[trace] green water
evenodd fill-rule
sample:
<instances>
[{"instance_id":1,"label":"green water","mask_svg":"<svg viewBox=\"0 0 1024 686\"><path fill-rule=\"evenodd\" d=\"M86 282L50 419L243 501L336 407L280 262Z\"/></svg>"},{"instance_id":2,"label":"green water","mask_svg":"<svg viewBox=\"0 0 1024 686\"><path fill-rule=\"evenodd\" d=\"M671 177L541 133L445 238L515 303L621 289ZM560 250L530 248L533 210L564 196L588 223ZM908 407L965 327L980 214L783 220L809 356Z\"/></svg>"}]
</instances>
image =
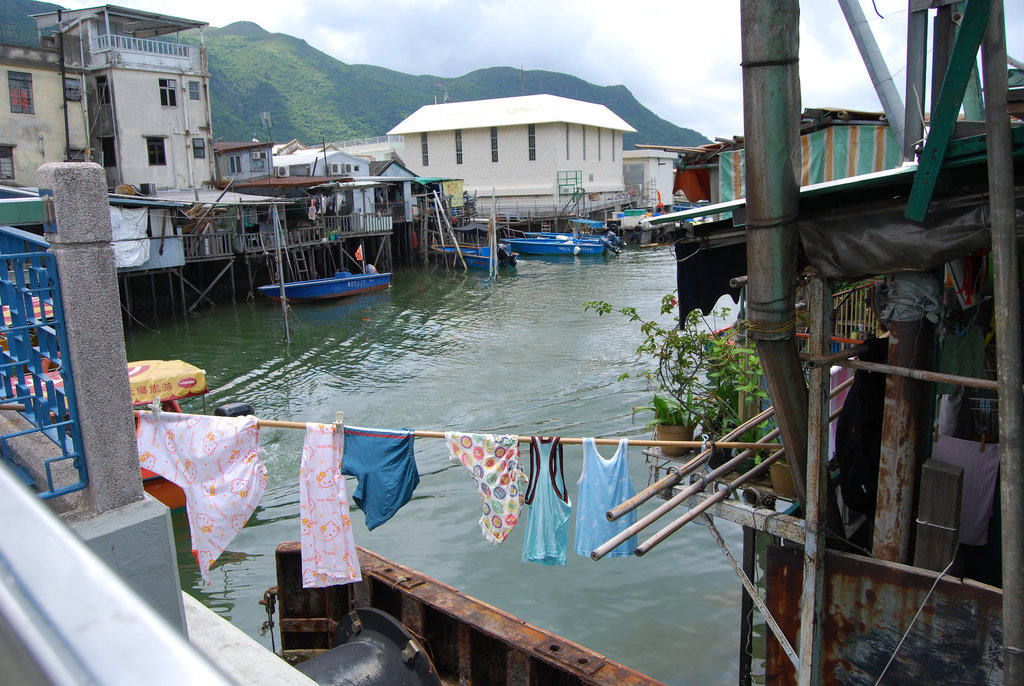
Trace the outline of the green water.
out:
<instances>
[{"instance_id":1,"label":"green water","mask_svg":"<svg viewBox=\"0 0 1024 686\"><path fill-rule=\"evenodd\" d=\"M291 346L285 347L279 306L268 300L222 304L193 316L135 325L127 333L128 359L181 358L205 369L211 389L206 407L242 400L252 403L261 419L331 422L343 410L346 422L358 426L598 437L645 436L642 420L632 421L630 409L649 397L640 381L617 382L620 373L640 368L633 354L639 335L621 316L600 316L582 311L581 302L593 299L635 305L651 317L675 282L675 262L669 248L629 249L616 258L522 258L517 273L490 284L485 275L417 268L395 273L390 291L338 302L293 307ZM593 561L570 552L565 568L521 562L522 526L498 548L484 540L479 528L480 501L470 474L449 461L442 440L418 438L415 448L421 479L413 500L386 524L368 533L358 510L353 515L355 542L671 685L736 682L741 587L726 560L703 526L688 525L646 556ZM182 587L269 647L271 638L257 636L265 615L257 603L275 582L274 550L279 541L299 540L297 477L303 436L301 431L264 428L260 433L270 482L260 507L214 568L212 585L203 587L189 551L187 525L181 512L174 516ZM580 446L566 446L566 477L573 502L583 457ZM629 449L631 475L638 490L647 484L648 472L640 447ZM719 525L735 555L741 551L740 529L722 521ZM657 499L640 509L641 516L663 501ZM614 448L600 446L603 456L610 457Z\"/></svg>"}]
</instances>

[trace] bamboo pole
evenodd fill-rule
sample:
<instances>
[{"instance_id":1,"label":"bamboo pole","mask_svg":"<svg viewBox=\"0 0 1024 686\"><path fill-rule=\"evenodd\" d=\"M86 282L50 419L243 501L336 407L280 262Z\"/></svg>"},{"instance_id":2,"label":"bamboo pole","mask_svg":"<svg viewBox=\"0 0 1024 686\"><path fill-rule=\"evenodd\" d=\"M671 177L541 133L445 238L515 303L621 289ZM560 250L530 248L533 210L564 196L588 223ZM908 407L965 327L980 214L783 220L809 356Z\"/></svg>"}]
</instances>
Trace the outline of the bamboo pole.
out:
<instances>
[{"instance_id":1,"label":"bamboo pole","mask_svg":"<svg viewBox=\"0 0 1024 686\"><path fill-rule=\"evenodd\" d=\"M714 446L731 449L771 449L778 448L778 444L770 444L743 442L732 442L672 441L645 439L632 439L626 437L631 446L692 447L708 446L709 451ZM307 428L307 422L277 420L257 419L257 426L261 428L280 428L302 430ZM417 430L412 432L415 438L445 438L447 432L422 430ZM582 445L584 437L565 437L559 439L560 444L575 445ZM595 438L594 443L600 445L617 445L622 438ZM519 443L529 443L533 435L518 435ZM143 410L135 410L136 415ZM330 422L309 422L313 423L332 423Z\"/></svg>"}]
</instances>

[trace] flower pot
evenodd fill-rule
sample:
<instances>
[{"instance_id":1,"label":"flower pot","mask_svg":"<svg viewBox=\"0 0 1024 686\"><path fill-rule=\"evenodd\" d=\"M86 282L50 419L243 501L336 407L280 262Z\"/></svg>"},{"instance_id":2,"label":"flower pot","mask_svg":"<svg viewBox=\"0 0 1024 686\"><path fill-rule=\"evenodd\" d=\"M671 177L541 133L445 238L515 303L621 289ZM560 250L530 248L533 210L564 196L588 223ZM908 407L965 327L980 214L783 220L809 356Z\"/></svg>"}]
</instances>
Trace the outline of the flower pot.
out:
<instances>
[{"instance_id":1,"label":"flower pot","mask_svg":"<svg viewBox=\"0 0 1024 686\"><path fill-rule=\"evenodd\" d=\"M796 493L790 469L787 463L778 461L771 465L770 470L770 475L773 489L777 495L784 498L793 499L796 497Z\"/></svg>"},{"instance_id":2,"label":"flower pot","mask_svg":"<svg viewBox=\"0 0 1024 686\"><path fill-rule=\"evenodd\" d=\"M657 440L686 441L693 440L694 426L664 425L657 426L655 435ZM683 456L689 448L684 447L661 446L662 453L667 456Z\"/></svg>"}]
</instances>

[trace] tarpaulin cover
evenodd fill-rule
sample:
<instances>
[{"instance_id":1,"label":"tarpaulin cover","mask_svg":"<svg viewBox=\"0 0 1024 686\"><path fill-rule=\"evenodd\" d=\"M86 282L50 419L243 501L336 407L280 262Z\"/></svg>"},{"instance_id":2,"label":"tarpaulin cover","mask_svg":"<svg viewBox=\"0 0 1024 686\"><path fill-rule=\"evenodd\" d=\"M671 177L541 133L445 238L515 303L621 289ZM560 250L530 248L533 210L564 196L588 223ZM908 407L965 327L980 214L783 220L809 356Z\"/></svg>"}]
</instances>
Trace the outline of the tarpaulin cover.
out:
<instances>
[{"instance_id":1,"label":"tarpaulin cover","mask_svg":"<svg viewBox=\"0 0 1024 686\"><path fill-rule=\"evenodd\" d=\"M867 125L844 125L831 127L801 135L801 186L805 186L894 168L900 165L900 147L887 126ZM741 149L723 152L719 157L720 173L720 202L745 197L745 151Z\"/></svg>"},{"instance_id":2,"label":"tarpaulin cover","mask_svg":"<svg viewBox=\"0 0 1024 686\"><path fill-rule=\"evenodd\" d=\"M901 271L924 271L941 265L955 258L990 246L988 198L976 196L943 202L933 202L923 224L904 218L905 205L889 202L804 215L798 219L798 228L806 256L821 276L837 279L849 279ZM1016 197L1016 229L1019 237L1024 232L1024 193Z\"/></svg>"},{"instance_id":3,"label":"tarpaulin cover","mask_svg":"<svg viewBox=\"0 0 1024 686\"><path fill-rule=\"evenodd\" d=\"M677 171L675 176L673 192L682 190L689 202L694 203L700 200L711 200L710 177L708 169L682 169Z\"/></svg>"},{"instance_id":4,"label":"tarpaulin cover","mask_svg":"<svg viewBox=\"0 0 1024 686\"><path fill-rule=\"evenodd\" d=\"M147 235L147 226L148 210L144 208L131 208L110 205L110 214L116 263L116 268L133 267L144 264L149 258L150 239Z\"/></svg>"}]
</instances>

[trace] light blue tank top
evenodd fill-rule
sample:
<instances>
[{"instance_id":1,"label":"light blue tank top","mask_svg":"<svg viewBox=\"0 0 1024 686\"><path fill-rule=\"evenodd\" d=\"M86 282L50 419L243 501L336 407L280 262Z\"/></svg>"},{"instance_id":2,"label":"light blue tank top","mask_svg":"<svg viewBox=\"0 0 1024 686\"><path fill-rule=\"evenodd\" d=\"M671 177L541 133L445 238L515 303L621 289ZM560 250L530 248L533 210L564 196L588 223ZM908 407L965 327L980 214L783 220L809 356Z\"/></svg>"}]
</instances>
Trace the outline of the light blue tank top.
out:
<instances>
[{"instance_id":1,"label":"light blue tank top","mask_svg":"<svg viewBox=\"0 0 1024 686\"><path fill-rule=\"evenodd\" d=\"M544 440L534 435L530 444L531 473L530 484L527 490L527 499L532 498L529 507L522 557L523 561L531 561L549 565L565 565L568 546L568 527L572 505L566 489L563 472L562 451L557 438ZM551 445L546 460L543 456L542 445Z\"/></svg>"},{"instance_id":2,"label":"light blue tank top","mask_svg":"<svg viewBox=\"0 0 1024 686\"><path fill-rule=\"evenodd\" d=\"M607 521L606 512L635 495L629 474L627 461L628 439L621 439L616 452L611 459L605 460L598 452L593 438L583 438L584 466L579 481L574 551L578 554L589 557L592 551L637 521L635 510L613 522ZM611 551L607 557L631 556L638 544L635 534Z\"/></svg>"}]
</instances>

